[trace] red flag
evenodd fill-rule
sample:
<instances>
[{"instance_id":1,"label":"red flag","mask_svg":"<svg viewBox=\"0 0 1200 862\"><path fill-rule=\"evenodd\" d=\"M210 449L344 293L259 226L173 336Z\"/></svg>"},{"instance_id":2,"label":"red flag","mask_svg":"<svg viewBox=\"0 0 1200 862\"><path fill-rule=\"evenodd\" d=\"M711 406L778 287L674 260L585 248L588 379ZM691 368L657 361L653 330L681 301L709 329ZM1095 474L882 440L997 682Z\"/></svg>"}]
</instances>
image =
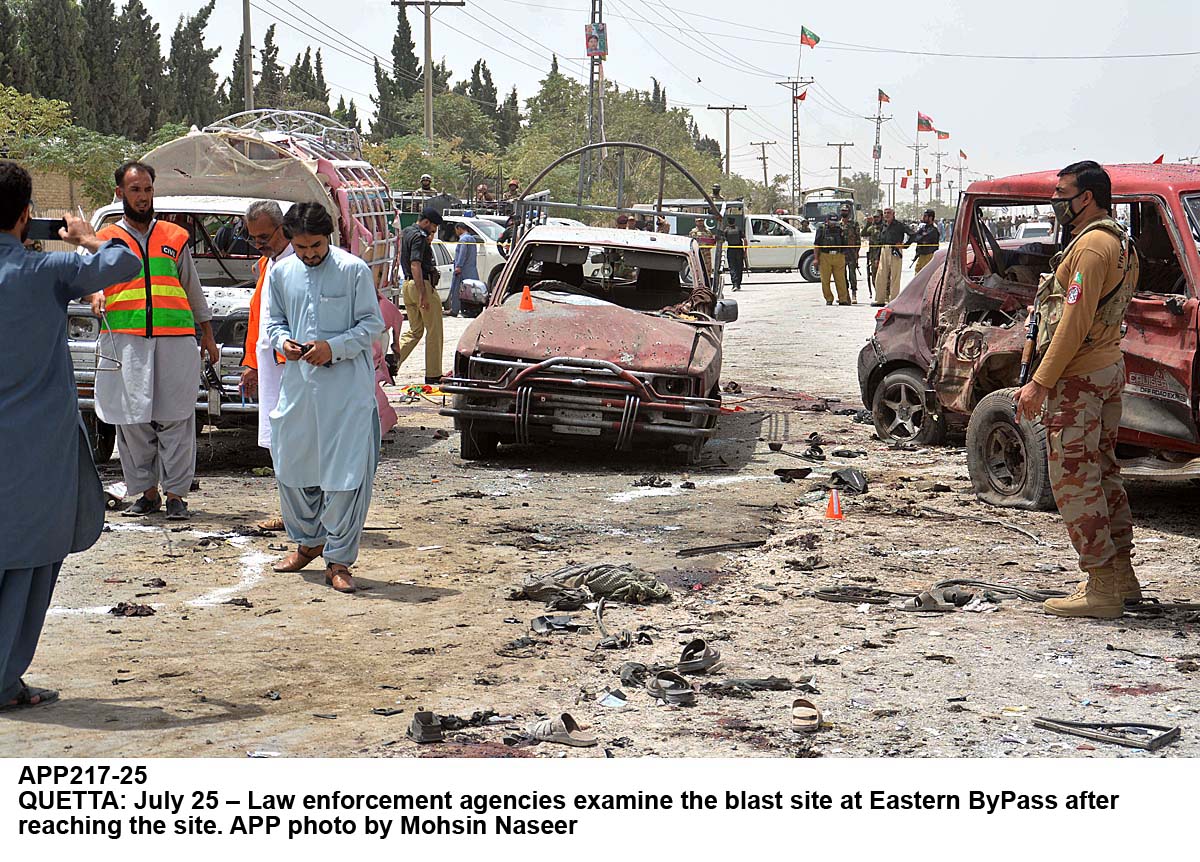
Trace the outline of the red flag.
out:
<instances>
[{"instance_id":1,"label":"red flag","mask_svg":"<svg viewBox=\"0 0 1200 862\"><path fill-rule=\"evenodd\" d=\"M1153 164L1163 164L1165 155L1166 153L1162 154L1153 161Z\"/></svg>"},{"instance_id":2,"label":"red flag","mask_svg":"<svg viewBox=\"0 0 1200 862\"><path fill-rule=\"evenodd\" d=\"M878 89L878 101L881 103L890 103L890 98L882 89Z\"/></svg>"},{"instance_id":3,"label":"red flag","mask_svg":"<svg viewBox=\"0 0 1200 862\"><path fill-rule=\"evenodd\" d=\"M821 39L813 32L802 26L800 41L802 46L815 47Z\"/></svg>"},{"instance_id":4,"label":"red flag","mask_svg":"<svg viewBox=\"0 0 1200 862\"><path fill-rule=\"evenodd\" d=\"M908 176L906 176L901 178L900 185L901 188L907 188L908 180Z\"/></svg>"},{"instance_id":5,"label":"red flag","mask_svg":"<svg viewBox=\"0 0 1200 862\"><path fill-rule=\"evenodd\" d=\"M934 126L931 117L918 111L917 116L917 132L925 132L934 131Z\"/></svg>"},{"instance_id":6,"label":"red flag","mask_svg":"<svg viewBox=\"0 0 1200 862\"><path fill-rule=\"evenodd\" d=\"M795 101L801 102L806 99L807 91L805 90L800 92L796 97L795 95Z\"/></svg>"},{"instance_id":7,"label":"red flag","mask_svg":"<svg viewBox=\"0 0 1200 862\"><path fill-rule=\"evenodd\" d=\"M946 140L950 138L950 133L939 130L936 130L936 134L937 140Z\"/></svg>"},{"instance_id":8,"label":"red flag","mask_svg":"<svg viewBox=\"0 0 1200 862\"><path fill-rule=\"evenodd\" d=\"M926 177L924 182L924 186L926 189L930 188L932 180L930 178Z\"/></svg>"},{"instance_id":9,"label":"red flag","mask_svg":"<svg viewBox=\"0 0 1200 862\"><path fill-rule=\"evenodd\" d=\"M959 153L959 157L962 161L967 159L967 155L960 148Z\"/></svg>"}]
</instances>

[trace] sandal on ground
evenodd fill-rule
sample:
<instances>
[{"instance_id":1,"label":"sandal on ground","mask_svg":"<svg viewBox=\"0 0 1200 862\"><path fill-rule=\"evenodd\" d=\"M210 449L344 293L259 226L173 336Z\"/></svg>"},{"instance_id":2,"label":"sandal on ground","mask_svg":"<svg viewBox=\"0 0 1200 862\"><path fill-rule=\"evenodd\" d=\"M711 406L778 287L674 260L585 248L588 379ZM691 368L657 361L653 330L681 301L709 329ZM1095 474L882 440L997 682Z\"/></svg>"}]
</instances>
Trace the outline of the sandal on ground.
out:
<instances>
[{"instance_id":1,"label":"sandal on ground","mask_svg":"<svg viewBox=\"0 0 1200 862\"><path fill-rule=\"evenodd\" d=\"M808 447L805 451L800 454L800 458L816 462L821 462L827 460L820 445L814 443Z\"/></svg>"},{"instance_id":2,"label":"sandal on ground","mask_svg":"<svg viewBox=\"0 0 1200 862\"><path fill-rule=\"evenodd\" d=\"M21 686L12 702L0 705L0 712L15 710L44 705L55 702L59 699L59 692L51 689L34 688L27 685L22 681Z\"/></svg>"},{"instance_id":3,"label":"sandal on ground","mask_svg":"<svg viewBox=\"0 0 1200 862\"><path fill-rule=\"evenodd\" d=\"M684 647L678 665L679 673L703 674L719 663L721 659L720 652L714 648L710 647L704 639L697 638L693 640Z\"/></svg>"},{"instance_id":4,"label":"sandal on ground","mask_svg":"<svg viewBox=\"0 0 1200 862\"><path fill-rule=\"evenodd\" d=\"M444 741L444 733L440 718L431 711L418 711L414 715L406 734L410 739L419 744L423 744Z\"/></svg>"},{"instance_id":5,"label":"sandal on ground","mask_svg":"<svg viewBox=\"0 0 1200 862\"><path fill-rule=\"evenodd\" d=\"M921 612L955 612L958 607L955 602L940 589L925 590L915 597L908 600L903 604L902 609L906 611Z\"/></svg>"},{"instance_id":6,"label":"sandal on ground","mask_svg":"<svg viewBox=\"0 0 1200 862\"><path fill-rule=\"evenodd\" d=\"M793 732L815 732L820 729L822 718L820 710L810 700L803 698L798 698L793 700L791 708L791 724Z\"/></svg>"},{"instance_id":7,"label":"sandal on ground","mask_svg":"<svg viewBox=\"0 0 1200 862\"><path fill-rule=\"evenodd\" d=\"M556 743L574 747L591 747L597 745L598 741L595 736L583 733L583 729L569 713L563 713L554 718L547 717L529 726L526 731L527 738L535 741Z\"/></svg>"},{"instance_id":8,"label":"sandal on ground","mask_svg":"<svg viewBox=\"0 0 1200 862\"><path fill-rule=\"evenodd\" d=\"M322 554L324 545L309 548L300 545L295 552L273 567L274 572L283 573L298 572L302 570Z\"/></svg>"},{"instance_id":9,"label":"sandal on ground","mask_svg":"<svg viewBox=\"0 0 1200 862\"><path fill-rule=\"evenodd\" d=\"M647 680L645 687L652 696L669 704L684 705L691 705L695 703L696 693L689 682L677 673L670 671L663 671Z\"/></svg>"},{"instance_id":10,"label":"sandal on ground","mask_svg":"<svg viewBox=\"0 0 1200 862\"><path fill-rule=\"evenodd\" d=\"M357 592L357 587L351 575L349 568L343 564L331 563L326 570L325 578L326 584L331 586L337 592L351 594Z\"/></svg>"},{"instance_id":11,"label":"sandal on ground","mask_svg":"<svg viewBox=\"0 0 1200 862\"><path fill-rule=\"evenodd\" d=\"M276 532L281 532L286 528L282 517L276 517L259 521L254 526L261 530Z\"/></svg>"},{"instance_id":12,"label":"sandal on ground","mask_svg":"<svg viewBox=\"0 0 1200 862\"><path fill-rule=\"evenodd\" d=\"M148 498L142 495L131 505L120 513L124 516L131 517L136 517L147 516L156 513L162 509L162 497Z\"/></svg>"}]
</instances>

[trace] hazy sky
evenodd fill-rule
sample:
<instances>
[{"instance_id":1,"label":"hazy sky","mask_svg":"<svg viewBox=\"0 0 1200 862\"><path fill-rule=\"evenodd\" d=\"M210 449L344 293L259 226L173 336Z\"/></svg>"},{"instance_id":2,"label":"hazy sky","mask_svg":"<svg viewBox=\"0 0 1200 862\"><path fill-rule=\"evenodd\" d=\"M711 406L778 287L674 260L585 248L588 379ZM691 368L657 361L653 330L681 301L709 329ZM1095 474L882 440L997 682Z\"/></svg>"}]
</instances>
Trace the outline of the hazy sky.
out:
<instances>
[{"instance_id":1,"label":"hazy sky","mask_svg":"<svg viewBox=\"0 0 1200 862\"><path fill-rule=\"evenodd\" d=\"M749 176L762 175L753 141L777 141L767 152L771 174L788 172L790 164L790 111L787 91L773 82L799 73L817 79L801 109L804 186L831 183L837 153L825 143L853 141L845 153L848 169L870 170L875 127L859 116L875 113L877 88L890 94L883 134L883 166L912 165L918 109L952 137L939 145L955 168L961 148L969 171L1001 175L1064 165L1081 157L1114 163L1200 155L1200 113L1195 109L1200 59L1200 3L1161 0L1064 2L1018 0L913 4L874 0L811 4L812 11L797 12L796 0L606 0L603 8L609 31L608 77L619 84L649 90L654 75L666 86L670 103L690 106L703 131L724 142L723 113L705 110L707 104L745 104L750 110L733 114L732 141L734 171ZM591 5L585 0L468 0L466 8L445 7L434 16L434 58L445 58L458 79L481 56L487 60L502 96L514 83L522 100L533 94L555 51L564 72L585 78L582 31ZM365 116L373 89L372 56L363 48L343 47L352 41L388 59L396 12L387 0L251 0L255 48L272 22L286 65L306 45L321 46L307 31L340 48L322 47L333 97L354 98ZM219 0L206 42L225 46L215 66L227 76L241 28L241 0ZM179 13L200 7L201 0L145 0L168 42ZM801 24L822 37L819 47L798 53ZM939 141L923 132L922 166L932 166ZM422 54L422 15L409 10L418 55ZM1192 56L1114 59L1113 54L1165 54L1196 51ZM1029 59L1059 55L1101 56L1106 59ZM962 57L927 56L928 52L969 55ZM1019 59L989 59L986 55L1012 55Z\"/></svg>"}]
</instances>

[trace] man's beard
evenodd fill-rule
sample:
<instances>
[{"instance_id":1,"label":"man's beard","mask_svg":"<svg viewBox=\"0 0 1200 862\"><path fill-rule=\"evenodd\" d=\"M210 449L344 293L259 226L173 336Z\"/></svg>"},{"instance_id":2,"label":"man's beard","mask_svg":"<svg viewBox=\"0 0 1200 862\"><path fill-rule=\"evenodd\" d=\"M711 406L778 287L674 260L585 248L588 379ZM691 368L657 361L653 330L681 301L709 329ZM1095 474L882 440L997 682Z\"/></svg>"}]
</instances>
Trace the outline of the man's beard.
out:
<instances>
[{"instance_id":1,"label":"man's beard","mask_svg":"<svg viewBox=\"0 0 1200 862\"><path fill-rule=\"evenodd\" d=\"M26 224L22 230L20 240L23 245L28 241L28 236L30 232L31 222L27 220Z\"/></svg>"},{"instance_id":2,"label":"man's beard","mask_svg":"<svg viewBox=\"0 0 1200 862\"><path fill-rule=\"evenodd\" d=\"M307 267L314 268L320 266L328 256L329 252L327 250L326 253L320 257L320 259L310 263L310 259L302 256L301 260Z\"/></svg>"},{"instance_id":3,"label":"man's beard","mask_svg":"<svg viewBox=\"0 0 1200 862\"><path fill-rule=\"evenodd\" d=\"M148 224L154 219L154 208L152 203L144 212L139 212L133 209L127 199L122 199L124 214L127 220L141 224Z\"/></svg>"}]
</instances>

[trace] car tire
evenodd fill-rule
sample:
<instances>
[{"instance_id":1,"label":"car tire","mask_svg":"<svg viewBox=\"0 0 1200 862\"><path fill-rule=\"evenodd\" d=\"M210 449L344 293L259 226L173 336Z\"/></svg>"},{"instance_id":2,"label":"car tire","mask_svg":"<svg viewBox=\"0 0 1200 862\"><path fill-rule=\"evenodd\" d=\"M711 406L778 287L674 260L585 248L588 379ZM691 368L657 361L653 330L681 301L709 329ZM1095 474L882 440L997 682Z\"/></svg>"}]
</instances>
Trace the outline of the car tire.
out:
<instances>
[{"instance_id":1,"label":"car tire","mask_svg":"<svg viewBox=\"0 0 1200 862\"><path fill-rule=\"evenodd\" d=\"M94 460L97 465L104 464L110 460L114 452L116 431L114 426L104 422L93 412L82 412L83 418Z\"/></svg>"},{"instance_id":2,"label":"car tire","mask_svg":"<svg viewBox=\"0 0 1200 862\"><path fill-rule=\"evenodd\" d=\"M798 270L805 281L814 283L820 281L820 274L814 254L810 252L804 255L801 259L798 265Z\"/></svg>"},{"instance_id":3,"label":"car tire","mask_svg":"<svg viewBox=\"0 0 1200 862\"><path fill-rule=\"evenodd\" d=\"M1014 409L1015 388L1007 388L988 394L975 407L968 423L965 442L969 473L977 498L990 505L1031 510L1053 510L1055 506L1048 472L1046 430L1039 420L1016 420Z\"/></svg>"},{"instance_id":4,"label":"car tire","mask_svg":"<svg viewBox=\"0 0 1200 862\"><path fill-rule=\"evenodd\" d=\"M487 286L490 293L503 269L503 265L498 265L488 274Z\"/></svg>"},{"instance_id":5,"label":"car tire","mask_svg":"<svg viewBox=\"0 0 1200 862\"><path fill-rule=\"evenodd\" d=\"M926 445L938 445L945 441L946 433L946 420L943 411L929 411L926 401L926 384L919 371L911 367L902 367L894 370L885 375L875 388L871 405L872 417L878 438L886 442L902 441Z\"/></svg>"}]
</instances>

